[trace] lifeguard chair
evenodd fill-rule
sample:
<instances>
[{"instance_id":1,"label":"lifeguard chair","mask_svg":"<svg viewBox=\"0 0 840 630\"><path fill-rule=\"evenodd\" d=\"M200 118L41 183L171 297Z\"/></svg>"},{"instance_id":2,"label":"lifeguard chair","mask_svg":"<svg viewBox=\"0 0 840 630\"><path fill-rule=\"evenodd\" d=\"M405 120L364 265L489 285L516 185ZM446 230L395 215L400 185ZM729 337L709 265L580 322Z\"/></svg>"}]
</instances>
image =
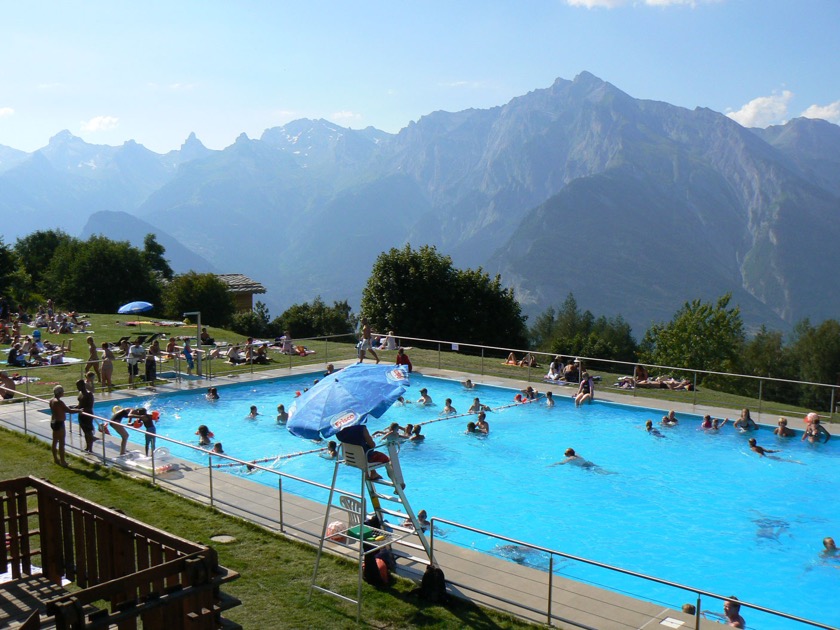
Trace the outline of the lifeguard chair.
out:
<instances>
[{"instance_id":1,"label":"lifeguard chair","mask_svg":"<svg viewBox=\"0 0 840 630\"><path fill-rule=\"evenodd\" d=\"M398 455L398 443L389 440L386 445L390 461L386 463L370 463L362 446L341 443L341 456L336 461L309 593L310 600L314 589L357 605L357 622L361 615L361 605L364 557L397 542L411 552L395 552L396 556L415 562L435 565L431 546L407 498ZM327 541L351 546L358 542L358 585L355 599L344 595L317 584L320 559ZM341 506L334 506L333 502L337 492L336 485L339 468L343 465L358 469L361 477L359 499L342 494L340 498ZM332 508L344 511L347 515L348 526L341 530L328 532ZM365 525L368 499L381 527ZM381 468L385 469L387 477L371 480L370 473ZM386 522L386 515L398 519L398 524ZM410 521L414 528L401 525L406 521ZM383 502L394 505L390 508L382 507Z\"/></svg>"}]
</instances>

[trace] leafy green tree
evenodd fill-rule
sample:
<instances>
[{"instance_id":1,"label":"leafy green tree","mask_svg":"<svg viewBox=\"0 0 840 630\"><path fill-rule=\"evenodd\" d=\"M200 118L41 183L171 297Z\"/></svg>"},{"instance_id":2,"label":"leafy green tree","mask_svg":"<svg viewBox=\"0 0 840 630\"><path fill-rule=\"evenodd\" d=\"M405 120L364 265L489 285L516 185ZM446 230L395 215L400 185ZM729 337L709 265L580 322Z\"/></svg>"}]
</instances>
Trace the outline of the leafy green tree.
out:
<instances>
[{"instance_id":1,"label":"leafy green tree","mask_svg":"<svg viewBox=\"0 0 840 630\"><path fill-rule=\"evenodd\" d=\"M399 334L420 337L508 347L523 347L526 341L525 319L511 289L502 288L500 276L492 278L480 269L461 271L454 268L450 257L439 254L434 247L424 246L415 251L408 244L402 249L393 249L378 256L363 292L361 304L363 314L369 319L374 329L380 331L394 330Z\"/></svg>"},{"instance_id":2,"label":"leafy green tree","mask_svg":"<svg viewBox=\"0 0 840 630\"><path fill-rule=\"evenodd\" d=\"M158 243L154 234L150 233L144 237L144 244L143 255L147 265L154 272L162 279L171 280L174 276L173 270L164 256L166 250L162 245Z\"/></svg>"},{"instance_id":3,"label":"leafy green tree","mask_svg":"<svg viewBox=\"0 0 840 630\"><path fill-rule=\"evenodd\" d=\"M260 338L270 336L276 336L273 331L270 321L270 315L267 307L263 302L257 301L254 307L251 311L235 313L231 319L230 328L235 332L248 336Z\"/></svg>"},{"instance_id":4,"label":"leafy green tree","mask_svg":"<svg viewBox=\"0 0 840 630\"><path fill-rule=\"evenodd\" d=\"M697 300L685 303L668 324L656 323L646 332L641 345L640 357L643 362L681 368L727 372L735 372L739 367L745 337L739 307L729 308L731 294L725 294L714 304Z\"/></svg>"},{"instance_id":5,"label":"leafy green tree","mask_svg":"<svg viewBox=\"0 0 840 630\"><path fill-rule=\"evenodd\" d=\"M784 346L782 333L777 331L768 331L763 324L754 337L745 343L742 358L742 368L745 374L783 379L797 379L798 370L791 349ZM763 398L782 402L797 403L799 395L798 389L794 386L769 380L762 383L761 393ZM752 380L740 379L738 388L729 390L743 395L756 396L758 391L758 385Z\"/></svg>"},{"instance_id":6,"label":"leafy green tree","mask_svg":"<svg viewBox=\"0 0 840 630\"><path fill-rule=\"evenodd\" d=\"M103 313L115 313L120 305L130 301L141 300L159 305L161 288L155 276L146 264L141 251L125 241L114 241L102 236L92 236L86 241L71 239L62 241L52 255L43 279L45 293L61 304L75 309Z\"/></svg>"},{"instance_id":7,"label":"leafy green tree","mask_svg":"<svg viewBox=\"0 0 840 630\"><path fill-rule=\"evenodd\" d=\"M530 336L536 349L557 354L577 355L624 361L636 361L637 345L632 335L631 327L620 315L613 318L602 316L596 319L590 311L581 312L571 292L557 311L550 308L538 317L530 331Z\"/></svg>"},{"instance_id":8,"label":"leafy green tree","mask_svg":"<svg viewBox=\"0 0 840 630\"><path fill-rule=\"evenodd\" d=\"M163 293L163 302L165 314L174 319L180 319L184 312L201 311L202 323L212 326L221 327L228 325L235 312L235 305L233 297L224 282L213 274L207 273L201 274L191 271L185 274L177 275L166 286Z\"/></svg>"},{"instance_id":9,"label":"leafy green tree","mask_svg":"<svg viewBox=\"0 0 840 630\"><path fill-rule=\"evenodd\" d=\"M11 305L18 303L27 304L31 283L30 277L26 273L16 252L12 247L4 243L0 236L0 296L5 296Z\"/></svg>"},{"instance_id":10,"label":"leafy green tree","mask_svg":"<svg viewBox=\"0 0 840 630\"><path fill-rule=\"evenodd\" d=\"M828 319L815 328L807 319L795 325L790 346L792 361L797 367L799 380L815 383L837 384L840 377L840 322ZM831 393L826 387L805 386L800 389L799 404L818 410L829 410Z\"/></svg>"},{"instance_id":11,"label":"leafy green tree","mask_svg":"<svg viewBox=\"0 0 840 630\"><path fill-rule=\"evenodd\" d=\"M23 267L30 277L36 290L43 293L45 288L43 284L44 278L54 253L63 245L76 244L81 242L60 230L46 230L34 232L22 238L16 239L15 250L20 258Z\"/></svg>"},{"instance_id":12,"label":"leafy green tree","mask_svg":"<svg viewBox=\"0 0 840 630\"><path fill-rule=\"evenodd\" d=\"M319 295L310 303L296 304L290 307L281 315L272 322L272 328L278 336L289 330L293 338L299 338L353 333L356 323L351 313L351 308L347 301L335 301L331 307L326 305Z\"/></svg>"}]
</instances>

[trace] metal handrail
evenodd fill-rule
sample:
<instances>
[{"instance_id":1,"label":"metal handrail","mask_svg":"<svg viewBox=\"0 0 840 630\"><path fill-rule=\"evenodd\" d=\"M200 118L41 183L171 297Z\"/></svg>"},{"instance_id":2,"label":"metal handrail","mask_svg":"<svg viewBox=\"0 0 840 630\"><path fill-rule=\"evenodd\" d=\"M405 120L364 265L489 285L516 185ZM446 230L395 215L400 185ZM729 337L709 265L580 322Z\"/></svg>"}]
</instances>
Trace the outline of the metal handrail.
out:
<instances>
[{"instance_id":1,"label":"metal handrail","mask_svg":"<svg viewBox=\"0 0 840 630\"><path fill-rule=\"evenodd\" d=\"M430 529L430 543L434 546L434 537L435 523L441 523L531 549L596 567L613 572L631 576L647 581L657 583L707 597L723 601L732 601L729 597L705 590L626 569L562 552L477 528L444 518L432 517ZM748 602L744 600L738 600L738 604L745 607L815 627L827 630L837 630L834 627ZM493 596L488 593L480 592L484 595Z\"/></svg>"}]
</instances>

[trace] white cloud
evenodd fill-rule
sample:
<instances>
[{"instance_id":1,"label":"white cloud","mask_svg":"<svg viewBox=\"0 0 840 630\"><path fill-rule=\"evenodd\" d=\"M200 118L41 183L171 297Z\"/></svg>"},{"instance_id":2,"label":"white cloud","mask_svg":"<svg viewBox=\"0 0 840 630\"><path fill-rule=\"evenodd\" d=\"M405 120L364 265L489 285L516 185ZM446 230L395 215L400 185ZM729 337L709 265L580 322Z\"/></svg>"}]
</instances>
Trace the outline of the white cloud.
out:
<instances>
[{"instance_id":1,"label":"white cloud","mask_svg":"<svg viewBox=\"0 0 840 630\"><path fill-rule=\"evenodd\" d=\"M119 122L119 118L110 116L98 116L86 121L80 122L81 129L82 131L93 132L107 131L116 128Z\"/></svg>"},{"instance_id":2,"label":"white cloud","mask_svg":"<svg viewBox=\"0 0 840 630\"><path fill-rule=\"evenodd\" d=\"M824 106L818 105L812 105L805 110L801 115L801 117L823 119L836 124L840 124L840 100Z\"/></svg>"},{"instance_id":3,"label":"white cloud","mask_svg":"<svg viewBox=\"0 0 840 630\"><path fill-rule=\"evenodd\" d=\"M755 98L736 111L727 113L726 115L745 127L766 127L770 125L784 123L788 114L788 104L793 97L793 93L787 89L779 93L775 93L769 96Z\"/></svg>"},{"instance_id":4,"label":"white cloud","mask_svg":"<svg viewBox=\"0 0 840 630\"><path fill-rule=\"evenodd\" d=\"M0 107L0 118L9 117L13 115L14 115L15 111L13 108L9 107Z\"/></svg>"},{"instance_id":5,"label":"white cloud","mask_svg":"<svg viewBox=\"0 0 840 630\"><path fill-rule=\"evenodd\" d=\"M338 122L342 122L353 121L362 119L362 115L360 114L345 110L345 111L334 112L330 117L331 120Z\"/></svg>"},{"instance_id":6,"label":"white cloud","mask_svg":"<svg viewBox=\"0 0 840 630\"><path fill-rule=\"evenodd\" d=\"M479 88L484 87L484 83L480 81L466 81L462 80L460 81L442 82L438 84L440 87L457 88L464 88L475 89Z\"/></svg>"}]
</instances>

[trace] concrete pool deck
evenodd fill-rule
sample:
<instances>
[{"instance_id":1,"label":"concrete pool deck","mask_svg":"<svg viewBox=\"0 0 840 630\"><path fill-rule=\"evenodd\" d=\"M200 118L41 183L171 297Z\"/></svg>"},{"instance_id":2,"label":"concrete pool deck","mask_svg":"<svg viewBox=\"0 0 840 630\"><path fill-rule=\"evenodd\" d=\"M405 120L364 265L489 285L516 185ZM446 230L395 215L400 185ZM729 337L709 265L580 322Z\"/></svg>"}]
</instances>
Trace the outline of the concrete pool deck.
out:
<instances>
[{"instance_id":1,"label":"concrete pool deck","mask_svg":"<svg viewBox=\"0 0 840 630\"><path fill-rule=\"evenodd\" d=\"M211 503L221 511L246 519L295 539L317 545L323 526L323 505L217 469L209 476L207 467L186 461L177 474L170 473L157 478L158 484L178 494L205 504ZM436 562L444 569L452 593L485 606L504 611L536 623L548 623L549 573L438 540L434 541ZM677 609L684 603L696 603L696 597L688 592L678 594L670 605L653 603L565 578L555 572L550 591L552 623L561 628L585 627L605 630L635 628L694 628L696 619ZM320 373L324 367L311 365L292 369L286 368L236 376L216 376L211 380L184 380L159 386L155 392L143 389L97 394L97 402L107 401L117 404L128 398L195 390L293 375ZM28 432L48 442L51 438L47 414L39 413L43 405L0 404L0 423L22 432L25 424ZM428 368L417 370L424 375L460 380L471 378L478 384L521 389L526 385L522 380L494 377L481 378L471 374ZM662 401L612 392L607 388L597 388L597 398L633 406L662 408ZM732 417L733 410L693 405L689 402L667 404L678 413L710 414L716 417ZM418 579L424 568L421 564L407 561L400 564L400 574ZM571 396L577 388L542 384L536 388L552 390L556 396ZM68 431L68 452L79 455L80 441L76 431ZM110 465L118 450L118 442L109 436L104 444ZM330 544L330 551L355 558L358 552L345 546ZM723 604L716 600L704 600L702 608L720 611ZM699 628L721 627L716 622L702 619ZM790 427L802 430L805 424L791 418ZM640 579L637 594L644 596L646 583ZM102 446L97 442L95 460L101 462ZM470 523L475 527L481 529L481 523Z\"/></svg>"}]
</instances>

